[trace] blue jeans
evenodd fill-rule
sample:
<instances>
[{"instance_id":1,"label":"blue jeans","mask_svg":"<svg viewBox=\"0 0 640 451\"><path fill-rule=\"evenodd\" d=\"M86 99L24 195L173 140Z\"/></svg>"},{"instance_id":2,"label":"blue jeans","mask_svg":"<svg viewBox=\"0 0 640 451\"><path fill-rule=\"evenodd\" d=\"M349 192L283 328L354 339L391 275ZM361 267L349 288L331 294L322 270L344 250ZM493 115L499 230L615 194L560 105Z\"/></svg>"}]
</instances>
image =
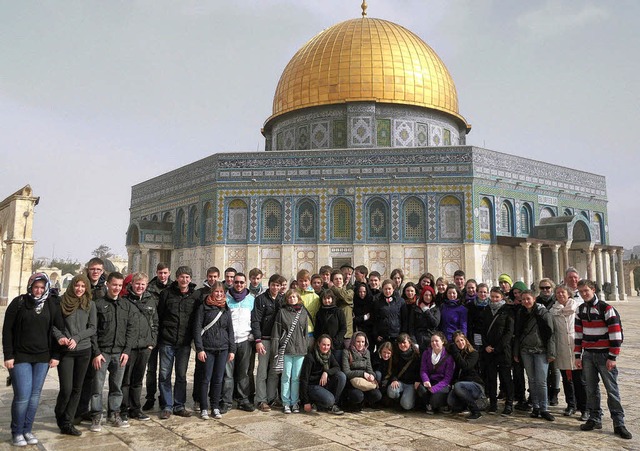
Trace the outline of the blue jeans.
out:
<instances>
[{"instance_id":1,"label":"blue jeans","mask_svg":"<svg viewBox=\"0 0 640 451\"><path fill-rule=\"evenodd\" d=\"M184 410L186 401L186 389L187 387L186 376L189 360L191 350L190 346L175 346L164 344L159 345L160 366L159 377L159 389L162 401L164 402L163 410L176 411ZM174 364L175 362L175 383L173 392L171 381Z\"/></svg>"},{"instance_id":2,"label":"blue jeans","mask_svg":"<svg viewBox=\"0 0 640 451\"><path fill-rule=\"evenodd\" d=\"M284 366L281 379L281 395L283 406L292 405L299 402L299 378L304 358L302 355L290 355L284 354Z\"/></svg>"},{"instance_id":3,"label":"blue jeans","mask_svg":"<svg viewBox=\"0 0 640 451\"><path fill-rule=\"evenodd\" d=\"M345 387L346 383L346 375L341 371L336 374L328 377L327 383L324 387L319 385L308 385L308 391L309 399L320 407L325 408L329 408L338 402Z\"/></svg>"},{"instance_id":4,"label":"blue jeans","mask_svg":"<svg viewBox=\"0 0 640 451\"><path fill-rule=\"evenodd\" d=\"M449 393L447 401L452 410L457 411L461 411L467 408L472 412L475 412L479 411L476 406L476 400L480 398L483 393L483 389L481 385L475 382L469 381L459 381L454 384L453 388Z\"/></svg>"},{"instance_id":5,"label":"blue jeans","mask_svg":"<svg viewBox=\"0 0 640 451\"><path fill-rule=\"evenodd\" d=\"M608 354L595 352L585 351L582 356L583 372L586 384L587 408L590 414L590 419L598 423L602 422L602 410L600 406L601 399L599 388L599 379L601 377L607 393L607 404L615 427L624 425L624 412L621 402L617 381L617 376L618 372L617 367L609 371L606 367L606 362L608 358Z\"/></svg>"},{"instance_id":6,"label":"blue jeans","mask_svg":"<svg viewBox=\"0 0 640 451\"><path fill-rule=\"evenodd\" d=\"M395 390L390 383L387 389L387 396L391 399L396 399L400 398L400 404L402 408L406 410L410 410L414 408L416 399L416 389L414 388L414 384L406 384L402 382L398 381L399 385Z\"/></svg>"},{"instance_id":7,"label":"blue jeans","mask_svg":"<svg viewBox=\"0 0 640 451\"><path fill-rule=\"evenodd\" d=\"M11 431L14 436L31 432L42 389L49 367L49 362L45 363L20 363L14 364L14 368L10 372L14 395L11 407L11 413L12 417L11 426Z\"/></svg>"},{"instance_id":8,"label":"blue jeans","mask_svg":"<svg viewBox=\"0 0 640 451\"><path fill-rule=\"evenodd\" d=\"M208 406L208 400L210 400L211 409L219 409L223 382L228 355L228 350L223 351L218 351L214 352L206 351L206 358L205 363L201 362L204 368L200 387L199 397L201 410L205 410Z\"/></svg>"},{"instance_id":9,"label":"blue jeans","mask_svg":"<svg viewBox=\"0 0 640 451\"><path fill-rule=\"evenodd\" d=\"M103 352L102 354L106 361L102 363L101 368L95 371L95 375L92 384L91 413L94 415L102 415L102 393L107 371L109 372L108 409L108 414L115 412L120 412L120 408L123 400L122 389L122 382L125 370L125 367L121 366L120 361L121 353L108 354Z\"/></svg>"},{"instance_id":10,"label":"blue jeans","mask_svg":"<svg viewBox=\"0 0 640 451\"><path fill-rule=\"evenodd\" d=\"M548 369L549 365L546 353L530 353L523 351L520 355L527 374L533 409L541 411L548 411L548 400L547 377Z\"/></svg>"}]
</instances>

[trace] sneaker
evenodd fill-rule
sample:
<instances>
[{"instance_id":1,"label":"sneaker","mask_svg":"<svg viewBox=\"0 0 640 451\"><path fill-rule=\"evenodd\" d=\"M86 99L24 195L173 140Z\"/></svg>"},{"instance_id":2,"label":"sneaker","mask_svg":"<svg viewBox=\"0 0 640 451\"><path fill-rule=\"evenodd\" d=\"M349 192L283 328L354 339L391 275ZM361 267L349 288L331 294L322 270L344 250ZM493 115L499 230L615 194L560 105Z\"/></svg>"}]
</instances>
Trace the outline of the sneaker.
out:
<instances>
[{"instance_id":1,"label":"sneaker","mask_svg":"<svg viewBox=\"0 0 640 451\"><path fill-rule=\"evenodd\" d=\"M284 414L290 414L292 413L291 408L291 407L287 405L283 407L283 410Z\"/></svg>"},{"instance_id":2,"label":"sneaker","mask_svg":"<svg viewBox=\"0 0 640 451\"><path fill-rule=\"evenodd\" d=\"M214 419L221 419L222 417L221 411L218 409L213 409L213 415Z\"/></svg>"},{"instance_id":3,"label":"sneaker","mask_svg":"<svg viewBox=\"0 0 640 451\"><path fill-rule=\"evenodd\" d=\"M162 420L169 419L172 414L171 410L165 409L163 410L162 410L159 416L160 419Z\"/></svg>"},{"instance_id":4,"label":"sneaker","mask_svg":"<svg viewBox=\"0 0 640 451\"><path fill-rule=\"evenodd\" d=\"M143 411L148 411L153 409L155 402L155 400L153 399L146 401L142 408Z\"/></svg>"},{"instance_id":5,"label":"sneaker","mask_svg":"<svg viewBox=\"0 0 640 451\"><path fill-rule=\"evenodd\" d=\"M614 434L624 439L632 439L632 434L628 431L624 425L620 425L622 426L615 426L614 429ZM26 438L26 433L25 436Z\"/></svg>"},{"instance_id":6,"label":"sneaker","mask_svg":"<svg viewBox=\"0 0 640 451\"><path fill-rule=\"evenodd\" d=\"M528 404L527 402L520 401L516 403L515 408L516 410L523 411L529 411L531 408Z\"/></svg>"},{"instance_id":7,"label":"sneaker","mask_svg":"<svg viewBox=\"0 0 640 451\"><path fill-rule=\"evenodd\" d=\"M300 408L298 403L294 403L291 409L293 413L300 413Z\"/></svg>"},{"instance_id":8,"label":"sneaker","mask_svg":"<svg viewBox=\"0 0 640 451\"><path fill-rule=\"evenodd\" d=\"M578 421L585 422L589 419L589 413L586 411L582 412L581 411L581 415Z\"/></svg>"},{"instance_id":9,"label":"sneaker","mask_svg":"<svg viewBox=\"0 0 640 451\"><path fill-rule=\"evenodd\" d=\"M254 412L256 408L255 407L253 404L248 402L245 402L238 405L238 409L242 410L246 412Z\"/></svg>"},{"instance_id":10,"label":"sneaker","mask_svg":"<svg viewBox=\"0 0 640 451\"><path fill-rule=\"evenodd\" d=\"M510 405L505 405L504 409L501 414L503 416L511 416L513 412L513 407Z\"/></svg>"},{"instance_id":11,"label":"sneaker","mask_svg":"<svg viewBox=\"0 0 640 451\"><path fill-rule=\"evenodd\" d=\"M530 414L529 416L532 418L538 418L540 416L540 412L539 409L535 409L535 407Z\"/></svg>"},{"instance_id":12,"label":"sneaker","mask_svg":"<svg viewBox=\"0 0 640 451\"><path fill-rule=\"evenodd\" d=\"M317 405L314 402L311 406L311 412L313 413L317 413L318 411Z\"/></svg>"},{"instance_id":13,"label":"sneaker","mask_svg":"<svg viewBox=\"0 0 640 451\"><path fill-rule=\"evenodd\" d=\"M273 401L270 406L274 409L279 409L284 407L281 401L282 400L277 399Z\"/></svg>"},{"instance_id":14,"label":"sneaker","mask_svg":"<svg viewBox=\"0 0 640 451\"><path fill-rule=\"evenodd\" d=\"M115 411L111 421L111 426L119 428L127 428L130 426L128 422L124 420L120 414L120 413L116 412Z\"/></svg>"},{"instance_id":15,"label":"sneaker","mask_svg":"<svg viewBox=\"0 0 640 451\"><path fill-rule=\"evenodd\" d=\"M580 425L580 430L585 431L590 431L596 429L602 429L602 425L601 422L596 422L596 421L592 419L588 419L584 424Z\"/></svg>"},{"instance_id":16,"label":"sneaker","mask_svg":"<svg viewBox=\"0 0 640 451\"><path fill-rule=\"evenodd\" d=\"M187 418L192 416L192 413L184 408L176 411L174 411L174 413L175 415L181 417Z\"/></svg>"},{"instance_id":17,"label":"sneaker","mask_svg":"<svg viewBox=\"0 0 640 451\"><path fill-rule=\"evenodd\" d=\"M24 438L26 441L28 445L35 445L39 442L37 438L33 433L29 432L23 434Z\"/></svg>"},{"instance_id":18,"label":"sneaker","mask_svg":"<svg viewBox=\"0 0 640 451\"><path fill-rule=\"evenodd\" d=\"M429 404L427 404L426 407L426 414L431 415L435 414L434 413L434 411L431 405Z\"/></svg>"},{"instance_id":19,"label":"sneaker","mask_svg":"<svg viewBox=\"0 0 640 451\"><path fill-rule=\"evenodd\" d=\"M13 446L22 447L27 446L27 442L22 434L17 434L19 435L14 435L12 438L12 444Z\"/></svg>"},{"instance_id":20,"label":"sneaker","mask_svg":"<svg viewBox=\"0 0 640 451\"><path fill-rule=\"evenodd\" d=\"M496 414L498 409L497 404L490 404L488 408L487 407L487 412L490 414Z\"/></svg>"},{"instance_id":21,"label":"sneaker","mask_svg":"<svg viewBox=\"0 0 640 451\"><path fill-rule=\"evenodd\" d=\"M92 432L100 432L101 428L102 414L97 414L92 418L92 422L90 428L88 429Z\"/></svg>"},{"instance_id":22,"label":"sneaker","mask_svg":"<svg viewBox=\"0 0 640 451\"><path fill-rule=\"evenodd\" d=\"M271 407L265 402L261 402L260 404L259 402L258 409L262 412L269 412L271 411Z\"/></svg>"},{"instance_id":23,"label":"sneaker","mask_svg":"<svg viewBox=\"0 0 640 451\"><path fill-rule=\"evenodd\" d=\"M466 417L467 420L471 421L480 419L482 416L481 412L479 411L476 411L472 412L468 415Z\"/></svg>"},{"instance_id":24,"label":"sneaker","mask_svg":"<svg viewBox=\"0 0 640 451\"><path fill-rule=\"evenodd\" d=\"M343 415L344 413L337 404L334 404L329 410L329 412L335 415Z\"/></svg>"},{"instance_id":25,"label":"sneaker","mask_svg":"<svg viewBox=\"0 0 640 451\"><path fill-rule=\"evenodd\" d=\"M555 421L555 417L548 411L541 411L539 414L539 416L547 421Z\"/></svg>"},{"instance_id":26,"label":"sneaker","mask_svg":"<svg viewBox=\"0 0 640 451\"><path fill-rule=\"evenodd\" d=\"M210 418L208 412L208 410L204 409L202 409L200 415L201 419L205 420L209 420Z\"/></svg>"},{"instance_id":27,"label":"sneaker","mask_svg":"<svg viewBox=\"0 0 640 451\"><path fill-rule=\"evenodd\" d=\"M150 420L150 416L142 412L140 412L135 415L130 417L140 421L146 421Z\"/></svg>"},{"instance_id":28,"label":"sneaker","mask_svg":"<svg viewBox=\"0 0 640 451\"><path fill-rule=\"evenodd\" d=\"M71 425L60 428L62 429L61 430L61 434L75 436L81 436L82 432L78 430L75 426Z\"/></svg>"}]
</instances>

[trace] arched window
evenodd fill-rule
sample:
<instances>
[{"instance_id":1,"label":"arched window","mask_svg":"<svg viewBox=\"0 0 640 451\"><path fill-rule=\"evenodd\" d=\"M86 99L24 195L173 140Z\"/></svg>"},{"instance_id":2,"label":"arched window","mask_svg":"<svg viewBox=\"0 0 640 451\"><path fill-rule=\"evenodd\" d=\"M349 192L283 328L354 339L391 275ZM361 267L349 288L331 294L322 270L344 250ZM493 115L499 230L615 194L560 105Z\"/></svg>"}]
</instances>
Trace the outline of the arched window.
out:
<instances>
[{"instance_id":1,"label":"arched window","mask_svg":"<svg viewBox=\"0 0 640 451\"><path fill-rule=\"evenodd\" d=\"M205 229L204 230L205 235L203 240L208 243L212 242L214 238L213 235L214 231L213 218L213 208L210 202L206 202L204 206L203 213Z\"/></svg>"},{"instance_id":2,"label":"arched window","mask_svg":"<svg viewBox=\"0 0 640 451\"><path fill-rule=\"evenodd\" d=\"M380 199L376 199L369 203L368 210L368 238L374 240L383 240L388 239L388 211L386 203Z\"/></svg>"},{"instance_id":3,"label":"arched window","mask_svg":"<svg viewBox=\"0 0 640 451\"><path fill-rule=\"evenodd\" d=\"M547 207L543 207L540 212L540 219L548 218L551 217L555 217L555 213L554 212L551 208Z\"/></svg>"},{"instance_id":4,"label":"arched window","mask_svg":"<svg viewBox=\"0 0 640 451\"><path fill-rule=\"evenodd\" d=\"M594 241L599 244L602 244L604 235L603 228L603 223L602 218L600 214L596 213L593 220Z\"/></svg>"},{"instance_id":5,"label":"arched window","mask_svg":"<svg viewBox=\"0 0 640 451\"><path fill-rule=\"evenodd\" d=\"M484 241L491 241L492 238L493 222L492 206L491 202L487 197L483 197L480 203L479 210L479 217L480 239Z\"/></svg>"},{"instance_id":6,"label":"arched window","mask_svg":"<svg viewBox=\"0 0 640 451\"><path fill-rule=\"evenodd\" d=\"M282 241L282 209L280 203L274 200L268 200L263 204L262 211L262 241Z\"/></svg>"},{"instance_id":7,"label":"arched window","mask_svg":"<svg viewBox=\"0 0 640 451\"><path fill-rule=\"evenodd\" d=\"M581 211L581 215L588 221L590 221L590 217L588 211L583 211L585 210Z\"/></svg>"},{"instance_id":8,"label":"arched window","mask_svg":"<svg viewBox=\"0 0 640 451\"><path fill-rule=\"evenodd\" d=\"M514 228L513 225L513 209L511 203L508 201L503 201L501 205L500 212L500 234L509 236L513 235Z\"/></svg>"},{"instance_id":9,"label":"arched window","mask_svg":"<svg viewBox=\"0 0 640 451\"><path fill-rule=\"evenodd\" d=\"M446 196L440 201L439 208L440 238L449 240L460 239L462 238L462 221L461 217L462 207L460 200L453 196Z\"/></svg>"},{"instance_id":10,"label":"arched window","mask_svg":"<svg viewBox=\"0 0 640 451\"><path fill-rule=\"evenodd\" d=\"M177 226L176 233L176 239L178 246L182 246L186 244L187 230L187 219L183 209L179 209L177 214L177 218L176 225Z\"/></svg>"},{"instance_id":11,"label":"arched window","mask_svg":"<svg viewBox=\"0 0 640 451\"><path fill-rule=\"evenodd\" d=\"M247 241L247 217L248 211L247 204L242 200L236 199L229 203L227 221L227 239L233 241Z\"/></svg>"},{"instance_id":12,"label":"arched window","mask_svg":"<svg viewBox=\"0 0 640 451\"><path fill-rule=\"evenodd\" d=\"M352 209L351 205L344 199L339 199L332 205L331 216L331 239L343 241L353 239L353 232Z\"/></svg>"},{"instance_id":13,"label":"arched window","mask_svg":"<svg viewBox=\"0 0 640 451\"><path fill-rule=\"evenodd\" d=\"M169 223L174 223L174 218L172 212L165 212L162 216L162 222Z\"/></svg>"},{"instance_id":14,"label":"arched window","mask_svg":"<svg viewBox=\"0 0 640 451\"><path fill-rule=\"evenodd\" d=\"M415 197L410 197L405 201L403 210L404 228L404 236L405 240L416 241L425 241L425 210L423 202L419 199Z\"/></svg>"},{"instance_id":15,"label":"arched window","mask_svg":"<svg viewBox=\"0 0 640 451\"><path fill-rule=\"evenodd\" d=\"M532 229L531 218L531 212L530 208L528 204L523 204L520 210L520 233L524 235L529 235Z\"/></svg>"},{"instance_id":16,"label":"arched window","mask_svg":"<svg viewBox=\"0 0 640 451\"><path fill-rule=\"evenodd\" d=\"M573 213L570 208L565 208L563 213L565 216L569 216L573 215Z\"/></svg>"},{"instance_id":17,"label":"arched window","mask_svg":"<svg viewBox=\"0 0 640 451\"><path fill-rule=\"evenodd\" d=\"M192 206L189 211L188 234L188 241L189 245L199 244L200 229L199 231L200 224L200 220L199 213L196 206Z\"/></svg>"},{"instance_id":18,"label":"arched window","mask_svg":"<svg viewBox=\"0 0 640 451\"><path fill-rule=\"evenodd\" d=\"M310 199L305 199L300 202L298 206L298 212L297 231L299 239L307 240L315 240L317 237L317 225L315 204Z\"/></svg>"}]
</instances>

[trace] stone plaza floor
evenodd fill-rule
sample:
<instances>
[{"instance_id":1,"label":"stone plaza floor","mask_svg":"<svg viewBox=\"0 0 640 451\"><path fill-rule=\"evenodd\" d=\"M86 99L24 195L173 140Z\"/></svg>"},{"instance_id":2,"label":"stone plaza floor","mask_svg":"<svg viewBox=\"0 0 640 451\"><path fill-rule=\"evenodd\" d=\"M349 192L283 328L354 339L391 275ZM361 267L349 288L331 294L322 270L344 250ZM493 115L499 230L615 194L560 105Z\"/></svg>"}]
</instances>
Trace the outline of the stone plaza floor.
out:
<instances>
[{"instance_id":1,"label":"stone plaza floor","mask_svg":"<svg viewBox=\"0 0 640 451\"><path fill-rule=\"evenodd\" d=\"M623 440L613 435L613 428L603 395L604 418L602 431L580 432L578 417L565 418L561 413L565 406L561 393L560 406L550 407L557 420L552 423L539 419L530 419L528 413L516 412L509 418L486 414L476 422L469 422L459 415L428 415L417 411L408 413L391 410L373 410L336 416L325 413L296 414L286 415L279 411L250 413L234 410L224 415L222 420L203 421L196 416L189 418L172 417L167 420L158 420L158 410L153 412L151 421L130 420L131 428L119 429L104 425L100 433L91 433L85 423L78 427L84 434L79 438L59 434L53 411L58 390L57 372L53 370L48 373L33 430L39 439L38 450L159 450L170 449L193 450L288 450L299 449L328 451L353 449L374 450L397 450L420 449L452 450L457 449L496 450L534 449L543 451L574 449L589 450L640 449L640 364L640 314L640 298L632 297L629 301L612 303L621 313L625 335L622 353L618 360L620 390L628 428L634 435L633 440ZM10 411L12 389L3 385L0 389L0 450L16 449L10 445ZM4 382L8 371L3 366L0 370L0 380ZM5 307L0 307L0 320L4 317ZM190 375L194 372L192 355ZM191 383L187 389L190 396Z\"/></svg>"}]
</instances>

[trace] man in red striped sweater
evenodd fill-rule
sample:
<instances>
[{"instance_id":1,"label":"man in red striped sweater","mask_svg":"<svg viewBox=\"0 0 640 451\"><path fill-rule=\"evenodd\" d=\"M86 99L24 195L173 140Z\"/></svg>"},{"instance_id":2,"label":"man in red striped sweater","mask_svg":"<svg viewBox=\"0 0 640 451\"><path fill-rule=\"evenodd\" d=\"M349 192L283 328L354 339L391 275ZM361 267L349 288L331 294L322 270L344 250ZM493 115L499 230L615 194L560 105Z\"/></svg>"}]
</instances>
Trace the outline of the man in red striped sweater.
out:
<instances>
[{"instance_id":1,"label":"man in red striped sweater","mask_svg":"<svg viewBox=\"0 0 640 451\"><path fill-rule=\"evenodd\" d=\"M576 313L575 326L575 349L576 367L583 370L586 384L587 406L589 413L589 420L580 426L581 430L588 431L602 428L602 411L600 404L599 377L602 378L607 394L607 402L614 426L614 434L625 439L631 439L632 435L626 428L624 424L624 412L621 403L617 380L617 374L616 359L620 352L623 339L621 323L618 313L612 306L597 298L595 282L588 280L581 280L578 284L578 290L585 303L581 305Z\"/></svg>"}]
</instances>

